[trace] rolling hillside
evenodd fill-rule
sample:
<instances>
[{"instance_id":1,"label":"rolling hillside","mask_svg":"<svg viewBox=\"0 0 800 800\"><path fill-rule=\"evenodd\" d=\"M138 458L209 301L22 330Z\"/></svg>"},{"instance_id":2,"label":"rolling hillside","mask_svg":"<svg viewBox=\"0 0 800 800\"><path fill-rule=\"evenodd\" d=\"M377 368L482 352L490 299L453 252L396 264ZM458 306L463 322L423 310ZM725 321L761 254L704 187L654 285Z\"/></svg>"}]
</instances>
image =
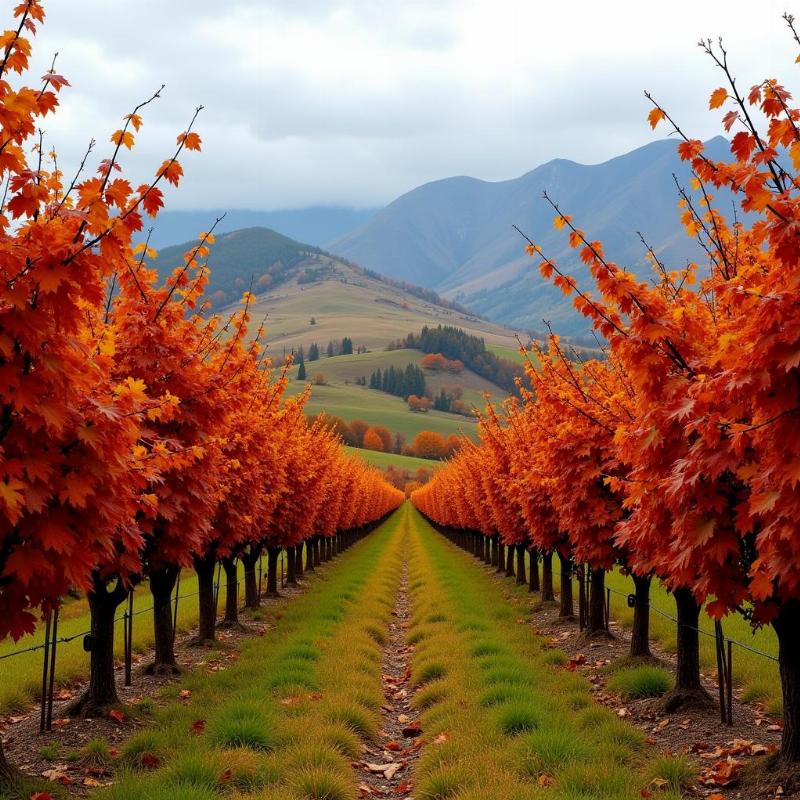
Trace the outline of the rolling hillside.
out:
<instances>
[{"instance_id":1,"label":"rolling hillside","mask_svg":"<svg viewBox=\"0 0 800 800\"><path fill-rule=\"evenodd\" d=\"M541 330L543 317L553 322L562 334L581 335L587 332L587 322L572 309L571 301L539 276L533 261L524 254L524 242L511 226L516 223L543 247L548 256L560 260L577 277L583 271L562 233L552 230L553 210L541 197L544 189L595 239L603 239L608 256L642 274L647 273L639 230L668 264L683 264L686 258L699 258L696 242L686 237L679 223L674 172L683 184L688 184L688 167L678 159L675 141L658 141L599 165L583 165L564 159L553 160L518 178L494 183L460 176L426 184L404 195L368 220L362 227L327 244L330 250L391 277L419 283L464 304L487 317L524 328ZM712 158L723 158L729 152L726 140L720 136L707 143L707 151ZM721 208L729 202L725 192L717 192Z\"/></svg>"}]
</instances>

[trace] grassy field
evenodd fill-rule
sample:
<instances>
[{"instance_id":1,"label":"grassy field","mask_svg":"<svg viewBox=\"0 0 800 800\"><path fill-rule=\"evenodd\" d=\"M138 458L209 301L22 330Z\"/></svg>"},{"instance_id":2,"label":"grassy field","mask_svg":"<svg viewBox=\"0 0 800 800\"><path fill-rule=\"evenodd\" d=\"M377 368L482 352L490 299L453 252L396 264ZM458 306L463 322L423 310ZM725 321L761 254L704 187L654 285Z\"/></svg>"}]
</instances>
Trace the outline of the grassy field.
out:
<instances>
[{"instance_id":1,"label":"grassy field","mask_svg":"<svg viewBox=\"0 0 800 800\"><path fill-rule=\"evenodd\" d=\"M541 796L561 800L593 797L617 800L647 796L643 791L655 776L668 781L658 796L676 800L691 772L683 757L659 758L646 747L645 735L607 709L593 703L590 686L582 676L549 667L547 653L529 626L518 624L519 607L500 597L493 579L472 558L438 535L408 503L404 510L410 527L409 574L413 617L408 639L416 645L411 679L421 687L414 699L427 739L442 742L424 749L416 771L415 797L467 800L514 800Z\"/></svg>"},{"instance_id":2,"label":"grassy field","mask_svg":"<svg viewBox=\"0 0 800 800\"><path fill-rule=\"evenodd\" d=\"M278 286L274 291L261 294L253 310L253 319L259 321L266 314L270 352L278 357L286 350L304 345L305 349L314 341L323 346L330 340L340 340L345 336L352 337L355 345L366 345L370 350L383 349L391 342L412 332L418 332L425 325L454 325L474 335L481 336L489 343L512 347L516 344L513 330L466 314L429 303L382 282L366 276L339 261L323 258L324 263L332 268L330 275L317 283L299 284L294 280ZM316 324L310 324L313 316Z\"/></svg>"},{"instance_id":3,"label":"grassy field","mask_svg":"<svg viewBox=\"0 0 800 800\"><path fill-rule=\"evenodd\" d=\"M359 354L325 357L313 362L306 362L307 375L310 380L316 372L321 372L329 383L336 385L345 385L354 383L359 378L365 378L368 384L370 376L377 369L385 370L391 366L402 369L411 364L419 365L425 354L417 350L407 349L400 349L391 351L380 350ZM436 395L443 386L461 385L464 389L463 400L469 405L484 406L483 394L488 393L494 400L498 400L505 394L496 385L465 368L460 374L445 373L425 370L426 387ZM294 367L291 373L296 378L298 368Z\"/></svg>"},{"instance_id":4,"label":"grassy field","mask_svg":"<svg viewBox=\"0 0 800 800\"><path fill-rule=\"evenodd\" d=\"M412 475L419 468L434 470L439 468L443 462L434 460L368 450L361 448L346 447L347 451L374 466L384 469L390 465L402 469L408 470Z\"/></svg>"},{"instance_id":5,"label":"grassy field","mask_svg":"<svg viewBox=\"0 0 800 800\"><path fill-rule=\"evenodd\" d=\"M346 420L361 419L371 425L386 426L392 433L401 432L409 443L417 433L423 430L434 430L445 436L464 433L475 438L477 434L477 426L474 420L463 416L434 411L423 413L412 412L401 398L360 386L351 384L314 386L311 398L307 407L307 413L312 414L323 412L332 416L339 416ZM304 384L296 381L291 384L289 392L293 394L301 391Z\"/></svg>"}]
</instances>

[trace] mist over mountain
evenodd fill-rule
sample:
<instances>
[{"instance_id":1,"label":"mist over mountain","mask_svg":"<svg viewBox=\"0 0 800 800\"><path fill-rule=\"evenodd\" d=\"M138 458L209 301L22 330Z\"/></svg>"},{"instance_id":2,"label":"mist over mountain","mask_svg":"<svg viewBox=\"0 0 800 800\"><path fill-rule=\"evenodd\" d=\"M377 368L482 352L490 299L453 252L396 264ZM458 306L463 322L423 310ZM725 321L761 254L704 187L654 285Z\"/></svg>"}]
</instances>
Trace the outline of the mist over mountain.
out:
<instances>
[{"instance_id":1,"label":"mist over mountain","mask_svg":"<svg viewBox=\"0 0 800 800\"><path fill-rule=\"evenodd\" d=\"M300 209L265 211L238 209L224 210L216 209L197 211L177 211L163 210L158 216L149 242L156 249L194 240L200 232L208 230L217 218L225 215L214 231L219 234L247 228L268 228L292 239L318 246L338 237L366 223L377 210L373 209L362 210L349 208L320 206Z\"/></svg>"},{"instance_id":2,"label":"mist over mountain","mask_svg":"<svg viewBox=\"0 0 800 800\"><path fill-rule=\"evenodd\" d=\"M676 179L688 188L689 166L679 160L675 140L657 141L598 165L585 165L564 159L552 160L516 179L492 183L468 177L454 177L426 184L399 197L358 228L325 244L328 250L388 276L429 287L494 320L520 327L541 329L542 318L551 321L564 334L579 335L588 331L588 322L573 310L570 300L538 275L537 262L524 254L525 242L511 226L516 224L567 270L578 277L586 272L567 242L567 236L552 227L554 212L542 196L544 190L593 239L603 240L607 257L644 276L649 272L639 231L666 264L681 268L687 260L703 258L696 242L686 236L679 221ZM729 155L728 142L721 136L706 143L709 156L722 159ZM730 208L731 193L716 192L720 208Z\"/></svg>"}]
</instances>

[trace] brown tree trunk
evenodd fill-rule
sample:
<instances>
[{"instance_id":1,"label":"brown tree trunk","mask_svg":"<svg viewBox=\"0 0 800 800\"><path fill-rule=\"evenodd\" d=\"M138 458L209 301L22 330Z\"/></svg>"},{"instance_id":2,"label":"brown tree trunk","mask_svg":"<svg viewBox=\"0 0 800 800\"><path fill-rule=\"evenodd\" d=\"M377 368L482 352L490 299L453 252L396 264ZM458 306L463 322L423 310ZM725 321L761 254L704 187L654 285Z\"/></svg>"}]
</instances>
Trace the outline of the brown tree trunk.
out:
<instances>
[{"instance_id":1,"label":"brown tree trunk","mask_svg":"<svg viewBox=\"0 0 800 800\"><path fill-rule=\"evenodd\" d=\"M295 563L296 547L288 547L286 550L287 565L286 580L286 586L297 586Z\"/></svg>"},{"instance_id":2,"label":"brown tree trunk","mask_svg":"<svg viewBox=\"0 0 800 800\"><path fill-rule=\"evenodd\" d=\"M85 717L102 716L109 707L121 704L116 689L114 669L114 628L116 611L129 592L118 579L113 589L109 590L106 581L95 574L92 580L92 590L87 596L91 617L89 642L90 650L90 674L89 685L83 694L68 707L67 712L70 716L81 716Z\"/></svg>"},{"instance_id":3,"label":"brown tree trunk","mask_svg":"<svg viewBox=\"0 0 800 800\"><path fill-rule=\"evenodd\" d=\"M498 567L498 536L496 535L491 538L491 566Z\"/></svg>"},{"instance_id":4,"label":"brown tree trunk","mask_svg":"<svg viewBox=\"0 0 800 800\"><path fill-rule=\"evenodd\" d=\"M214 573L217 559L212 555L207 555L203 558L195 557L194 562L195 571L198 577L198 606L199 610L198 623L198 634L196 643L200 644L216 640L216 624L217 608L214 583Z\"/></svg>"},{"instance_id":5,"label":"brown tree trunk","mask_svg":"<svg viewBox=\"0 0 800 800\"><path fill-rule=\"evenodd\" d=\"M307 539L305 543L306 555L306 559L305 570L308 572L314 571L314 561L313 546L312 539Z\"/></svg>"},{"instance_id":6,"label":"brown tree trunk","mask_svg":"<svg viewBox=\"0 0 800 800\"><path fill-rule=\"evenodd\" d=\"M779 642L779 667L781 679L783 703L783 717L784 725L781 743L780 757L782 761L797 764L800 760L800 600L791 600L783 605L773 624Z\"/></svg>"},{"instance_id":7,"label":"brown tree trunk","mask_svg":"<svg viewBox=\"0 0 800 800\"><path fill-rule=\"evenodd\" d=\"M635 601L630 646L630 657L648 658L652 655L649 646L649 625L650 613L649 598L651 582L651 576L643 577L632 575L635 587Z\"/></svg>"},{"instance_id":8,"label":"brown tree trunk","mask_svg":"<svg viewBox=\"0 0 800 800\"><path fill-rule=\"evenodd\" d=\"M300 579L303 575L303 544L301 543L295 547L295 567L296 579Z\"/></svg>"},{"instance_id":9,"label":"brown tree trunk","mask_svg":"<svg viewBox=\"0 0 800 800\"><path fill-rule=\"evenodd\" d=\"M277 574L278 558L282 548L273 546L267 548L268 560L267 582L266 593L267 597L275 597L279 596L277 581Z\"/></svg>"},{"instance_id":10,"label":"brown tree trunk","mask_svg":"<svg viewBox=\"0 0 800 800\"><path fill-rule=\"evenodd\" d=\"M515 548L516 550L516 584L523 585L526 583L525 558L526 549L524 544L517 544Z\"/></svg>"},{"instance_id":11,"label":"brown tree trunk","mask_svg":"<svg viewBox=\"0 0 800 800\"><path fill-rule=\"evenodd\" d=\"M540 590L538 558L539 551L535 548L531 548L530 553L529 591L530 592L535 592Z\"/></svg>"},{"instance_id":12,"label":"brown tree trunk","mask_svg":"<svg viewBox=\"0 0 800 800\"><path fill-rule=\"evenodd\" d=\"M10 785L15 777L15 771L7 760L3 748L2 741L2 737L0 737L0 788Z\"/></svg>"},{"instance_id":13,"label":"brown tree trunk","mask_svg":"<svg viewBox=\"0 0 800 800\"><path fill-rule=\"evenodd\" d=\"M714 701L702 686L700 673L699 652L699 617L701 609L690 589L680 588L673 592L677 609L677 660L675 688L663 698L664 708L669 712L688 707L713 705Z\"/></svg>"},{"instance_id":14,"label":"brown tree trunk","mask_svg":"<svg viewBox=\"0 0 800 800\"><path fill-rule=\"evenodd\" d=\"M590 635L601 633L607 633L605 621L605 608L606 602L605 584L604 580L605 576L605 569L589 569L591 590L589 596L587 633Z\"/></svg>"},{"instance_id":15,"label":"brown tree trunk","mask_svg":"<svg viewBox=\"0 0 800 800\"><path fill-rule=\"evenodd\" d=\"M225 612L223 622L225 626L235 626L239 624L238 605L238 575L237 560L234 558L228 557L221 560L226 579L226 595Z\"/></svg>"},{"instance_id":16,"label":"brown tree trunk","mask_svg":"<svg viewBox=\"0 0 800 800\"><path fill-rule=\"evenodd\" d=\"M260 557L262 549L260 545L256 547L251 545L247 552L243 553L241 557L243 565L245 592L245 605L247 608L254 609L258 608L260 603L259 596L258 578L256 571L256 566Z\"/></svg>"},{"instance_id":17,"label":"brown tree trunk","mask_svg":"<svg viewBox=\"0 0 800 800\"><path fill-rule=\"evenodd\" d=\"M555 600L553 584L552 552L543 553L542 560L542 601L551 602Z\"/></svg>"},{"instance_id":18,"label":"brown tree trunk","mask_svg":"<svg viewBox=\"0 0 800 800\"><path fill-rule=\"evenodd\" d=\"M571 558L565 557L559 552L560 568L560 607L559 616L562 618L574 618L574 607L572 585L572 565Z\"/></svg>"},{"instance_id":19,"label":"brown tree trunk","mask_svg":"<svg viewBox=\"0 0 800 800\"><path fill-rule=\"evenodd\" d=\"M145 670L150 674L163 675L176 674L180 672L175 658L174 647L173 612L172 595L180 569L176 567L166 567L161 569L151 570L149 576L150 589L153 602L154 645L154 662Z\"/></svg>"},{"instance_id":20,"label":"brown tree trunk","mask_svg":"<svg viewBox=\"0 0 800 800\"><path fill-rule=\"evenodd\" d=\"M312 544L314 562L314 566L319 566L321 562L320 561L320 537L316 535L313 539L313 546Z\"/></svg>"},{"instance_id":21,"label":"brown tree trunk","mask_svg":"<svg viewBox=\"0 0 800 800\"><path fill-rule=\"evenodd\" d=\"M506 556L505 573L506 577L514 577L514 555L515 549L512 545L508 545L506 549Z\"/></svg>"},{"instance_id":22,"label":"brown tree trunk","mask_svg":"<svg viewBox=\"0 0 800 800\"><path fill-rule=\"evenodd\" d=\"M498 554L497 563L497 572L504 572L506 568L505 557L505 548L503 543L498 539L497 542L497 550Z\"/></svg>"}]
</instances>

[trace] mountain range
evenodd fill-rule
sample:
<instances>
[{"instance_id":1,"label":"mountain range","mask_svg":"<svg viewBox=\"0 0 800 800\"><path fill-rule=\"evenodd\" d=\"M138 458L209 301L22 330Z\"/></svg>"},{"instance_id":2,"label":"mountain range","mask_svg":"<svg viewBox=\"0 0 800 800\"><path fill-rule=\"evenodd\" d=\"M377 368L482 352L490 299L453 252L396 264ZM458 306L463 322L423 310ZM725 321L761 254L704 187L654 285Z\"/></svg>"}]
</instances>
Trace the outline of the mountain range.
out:
<instances>
[{"instance_id":1,"label":"mountain range","mask_svg":"<svg viewBox=\"0 0 800 800\"><path fill-rule=\"evenodd\" d=\"M150 244L156 249L195 239L200 232L208 230L216 218L224 216L214 231L219 234L247 228L269 228L291 238L317 246L321 246L366 223L378 209L356 209L330 206L321 206L298 209L265 211L241 209L226 210L178 211L165 210L159 213L150 238Z\"/></svg>"},{"instance_id":2,"label":"mountain range","mask_svg":"<svg viewBox=\"0 0 800 800\"><path fill-rule=\"evenodd\" d=\"M550 161L516 179L492 183L468 177L455 177L428 183L404 194L354 230L326 243L325 249L389 276L429 287L491 319L521 328L540 329L545 318L564 334L579 335L587 333L587 322L571 307L571 301L539 276L536 263L525 254L525 241L511 226L516 224L567 270L580 279L586 272L569 246L564 232L553 230L554 211L543 198L544 190L593 240L603 240L608 257L644 276L649 270L639 232L667 264L681 267L687 259L701 259L697 242L686 236L679 222L677 181L688 188L690 167L679 160L675 141L660 140L598 165L583 165L563 158ZM706 151L713 159L729 157L728 142L721 136L706 143ZM730 208L730 194L719 191L720 208Z\"/></svg>"},{"instance_id":3,"label":"mountain range","mask_svg":"<svg viewBox=\"0 0 800 800\"><path fill-rule=\"evenodd\" d=\"M254 278L254 290L258 293L287 279L299 265L316 270L314 261L325 251L395 280L424 287L491 320L521 329L542 331L544 319L563 334L575 337L588 333L588 322L573 309L571 300L538 275L537 263L525 254L525 242L513 225L543 247L545 253L578 279L586 278L586 270L568 245L567 236L552 225L555 212L543 198L544 191L594 240L602 240L608 257L645 278L650 273L640 233L665 264L678 269L689 259L702 263L703 254L696 241L685 234L679 220L677 184L689 186L690 166L678 160L676 142L662 139L595 166L563 159L552 160L511 181L490 182L470 177L453 177L421 185L377 211L322 207L279 212L231 211L216 230L223 233L211 254L211 293L217 306L235 300ZM192 240L219 215L211 212L166 212L159 216L152 245ZM174 266L189 243L160 251L158 267ZM720 136L705 143L711 158L724 159L729 155L727 140ZM721 209L730 209L733 199L729 192L719 191L716 200Z\"/></svg>"}]
</instances>

